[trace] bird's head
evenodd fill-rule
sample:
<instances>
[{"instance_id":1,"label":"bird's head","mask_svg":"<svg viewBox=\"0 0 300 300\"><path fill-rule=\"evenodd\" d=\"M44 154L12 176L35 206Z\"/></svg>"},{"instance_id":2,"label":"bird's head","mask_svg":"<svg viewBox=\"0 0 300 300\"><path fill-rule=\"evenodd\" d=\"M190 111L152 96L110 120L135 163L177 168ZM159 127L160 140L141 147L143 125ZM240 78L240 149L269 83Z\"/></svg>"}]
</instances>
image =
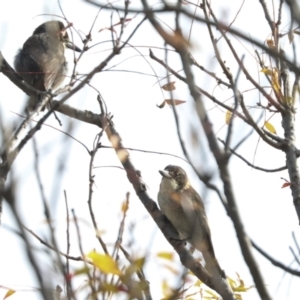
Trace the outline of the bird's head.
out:
<instances>
[{"instance_id":1,"label":"bird's head","mask_svg":"<svg viewBox=\"0 0 300 300\"><path fill-rule=\"evenodd\" d=\"M56 37L62 42L65 47L74 50L81 53L81 49L72 43L69 38L67 31L67 29L64 24L60 21L49 21L44 23L39 26L34 30L33 35L36 35L46 33L50 36L55 37Z\"/></svg>"},{"instance_id":2,"label":"bird's head","mask_svg":"<svg viewBox=\"0 0 300 300\"><path fill-rule=\"evenodd\" d=\"M185 190L187 190L190 186L190 184L186 173L181 167L172 165L168 165L164 170L159 170L159 173L163 176L162 181L162 183L169 184L172 188L178 192Z\"/></svg>"}]
</instances>

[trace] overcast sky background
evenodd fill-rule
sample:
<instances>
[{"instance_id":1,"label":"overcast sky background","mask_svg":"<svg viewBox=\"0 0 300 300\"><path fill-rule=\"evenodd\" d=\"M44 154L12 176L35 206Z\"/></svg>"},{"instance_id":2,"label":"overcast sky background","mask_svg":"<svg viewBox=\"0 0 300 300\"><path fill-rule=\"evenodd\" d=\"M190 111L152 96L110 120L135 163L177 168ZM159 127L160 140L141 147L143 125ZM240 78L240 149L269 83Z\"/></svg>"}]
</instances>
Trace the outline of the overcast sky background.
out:
<instances>
[{"instance_id":1,"label":"overcast sky background","mask_svg":"<svg viewBox=\"0 0 300 300\"><path fill-rule=\"evenodd\" d=\"M146 21L131 42L144 56L131 48L124 49L106 68L116 65L115 71L103 72L95 76L91 82L101 93L123 139L124 145L128 147L173 154L183 157L179 143L172 111L169 107L157 108L164 98L171 98L166 92L162 92L152 69L153 67L159 76L166 76L166 71L148 57L150 46L160 59L164 59L164 51L153 47L163 47L163 43ZM103 232L103 239L110 246L116 241L121 216L121 205L128 190L131 195L124 239L124 245L134 257L147 256L146 273L154 299L161 297L161 280L166 279L176 288L175 275L165 268L165 262L156 258L157 251L173 251L136 196L123 170L110 166L121 166L113 150L101 149L98 153L94 165L95 181L93 205L99 227ZM238 159L233 157L230 166L234 189L246 231L253 240L272 256L287 265L294 261L288 246L294 246L291 233L295 230L296 238L300 239L298 222L289 189L280 189L283 182L280 177L288 178L287 172L266 174L252 169ZM67 191L69 208L74 208L80 222L84 252L88 252L95 248L101 251L94 232L87 207L89 155L81 145L53 128L44 126L36 135L40 158L40 169L47 198L51 206L57 237L62 250L66 249L66 215L63 190ZM158 170L170 164L180 165L186 170L193 185L204 198L216 254L221 266L229 277L236 278L236 271L248 286L252 285L253 281L243 260L232 224L225 212L216 194L205 190L187 163L175 157L130 151L133 163L139 169L153 199L156 200L161 177ZM44 14L61 14L56 1L31 1L12 0L2 2L0 13L0 51L12 66L15 53L39 24L55 18ZM2 286L18 290L10 299L41 299L35 289L37 284L28 265L22 241L6 227L16 228L8 206L5 202L0 235L0 300L7 292ZM12 173L17 182L17 203L25 224L42 237L48 229L35 176L33 147L30 141L15 160ZM198 168L213 174L217 184L217 169L205 141L201 139L202 149L192 146L191 127L201 136L201 129L194 111L193 101L185 85L177 80L174 98L186 100L186 104L177 107L181 131L188 149ZM299 280L274 267L253 249L273 299L299 299ZM111 11L102 11L95 25L92 44L100 43L86 53L77 68L81 74L89 72L111 52L111 32L99 30L110 25ZM25 94L0 73L0 111L5 124L16 127L23 120L15 113L22 113L26 102ZM263 41L268 38L270 31L258 1L247 0L233 26ZM285 165L284 155L263 144L255 134L238 151L249 160L262 167L275 168ZM222 76L214 55L205 26L194 24L191 42L193 55L200 64ZM65 14L78 30L87 34L98 9L79 0L61 2ZM91 149L98 129L94 126L75 121L70 124L68 117L60 116L63 123L61 128L52 116L46 123L71 134ZM97 94L91 87L85 87L67 102L73 106L98 113ZM242 3L238 0L230 1L215 0L212 4L219 18L230 24ZM231 96L231 91L219 88L213 80L194 68L197 83L223 101ZM213 103L205 99L206 108L210 113L218 138L226 135L225 112L215 107ZM253 55L255 47L230 37L240 55L246 54L245 63L257 78L258 70ZM45 253L38 251L44 274L63 287L63 279L57 276ZM234 127L233 145L239 141L250 129L237 120ZM71 255L80 256L73 222L71 222ZM237 71L229 51L225 46L222 50L224 59L235 76ZM254 105L258 100L258 92L251 90L244 95L247 105ZM253 88L242 74L238 82L241 92ZM178 71L181 67L176 54L170 53L169 62ZM245 295L243 299L259 299L255 287ZM281 136L280 119L276 116L270 120ZM137 17L126 28L127 35L134 29L141 17ZM160 17L173 27L173 18L165 14ZM185 33L189 33L190 23L183 19L182 24ZM65 172L61 178L57 176L58 166L63 166ZM46 249L31 237L32 244L38 249ZM71 70L73 54L70 50L67 54ZM180 271L180 264L177 258L172 267ZM74 42L81 47L81 41L74 32ZM72 263L72 270L82 267L82 263ZM283 46L288 52L290 45L283 39ZM283 18L282 27L288 28L287 18ZM101 140L103 145L110 145L105 137ZM139 6L139 1L132 1L132 5ZM298 270L297 263L291 265ZM143 75L129 71L143 72ZM118 21L115 13L114 24ZM82 282L82 277L75 284ZM232 98L227 103L232 104Z\"/></svg>"}]
</instances>

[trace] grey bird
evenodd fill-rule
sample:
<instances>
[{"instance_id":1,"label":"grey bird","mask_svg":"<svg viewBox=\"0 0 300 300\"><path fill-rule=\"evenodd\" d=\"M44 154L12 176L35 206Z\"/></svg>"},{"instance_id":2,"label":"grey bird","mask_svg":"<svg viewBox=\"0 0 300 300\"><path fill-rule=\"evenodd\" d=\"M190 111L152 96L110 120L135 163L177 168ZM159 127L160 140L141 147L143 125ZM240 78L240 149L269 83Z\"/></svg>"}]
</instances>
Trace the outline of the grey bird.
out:
<instances>
[{"instance_id":1,"label":"grey bird","mask_svg":"<svg viewBox=\"0 0 300 300\"><path fill-rule=\"evenodd\" d=\"M225 277L224 271L220 267L214 253L210 230L206 214L202 200L200 196L191 185L189 181L186 173L180 166L169 165L163 170L158 171L162 176L162 178L158 195L158 202L161 210L164 214L177 230L181 239L190 243L198 250L201 252L205 261L205 267L210 274L216 277Z\"/></svg>"},{"instance_id":2,"label":"grey bird","mask_svg":"<svg viewBox=\"0 0 300 300\"><path fill-rule=\"evenodd\" d=\"M64 53L65 47L81 53L81 49L74 45L69 39L67 30L63 23L59 21L49 21L42 24L34 30L32 36L28 38L24 44L22 49L19 50L15 58L14 65L17 72L29 85L41 91L55 90L61 85L64 80L67 73L67 62ZM41 99L38 95L30 97L28 108L29 111L33 110Z\"/></svg>"}]
</instances>

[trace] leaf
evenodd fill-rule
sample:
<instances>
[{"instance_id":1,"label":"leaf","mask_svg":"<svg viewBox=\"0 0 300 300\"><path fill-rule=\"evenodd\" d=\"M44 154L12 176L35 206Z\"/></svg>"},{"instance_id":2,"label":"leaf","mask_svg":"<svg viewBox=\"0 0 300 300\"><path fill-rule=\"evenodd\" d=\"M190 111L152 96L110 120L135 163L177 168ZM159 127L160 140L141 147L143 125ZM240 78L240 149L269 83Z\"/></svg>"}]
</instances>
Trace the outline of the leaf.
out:
<instances>
[{"instance_id":1,"label":"leaf","mask_svg":"<svg viewBox=\"0 0 300 300\"><path fill-rule=\"evenodd\" d=\"M161 109L162 108L165 106L166 102L164 101L163 100L162 104L156 106Z\"/></svg>"},{"instance_id":2,"label":"leaf","mask_svg":"<svg viewBox=\"0 0 300 300\"><path fill-rule=\"evenodd\" d=\"M273 72L271 69L268 68L264 68L259 71L269 76L272 76Z\"/></svg>"},{"instance_id":3,"label":"leaf","mask_svg":"<svg viewBox=\"0 0 300 300\"><path fill-rule=\"evenodd\" d=\"M278 73L278 69L276 68L271 69L267 68L264 68L260 71L266 75L271 77L271 83L272 87L275 92L280 92L281 90L280 83L279 85Z\"/></svg>"},{"instance_id":4,"label":"leaf","mask_svg":"<svg viewBox=\"0 0 300 300\"><path fill-rule=\"evenodd\" d=\"M227 281L228 281L230 286L232 289L237 285L234 279L233 279L229 277L227 277Z\"/></svg>"},{"instance_id":5,"label":"leaf","mask_svg":"<svg viewBox=\"0 0 300 300\"><path fill-rule=\"evenodd\" d=\"M166 297L164 298L169 298L172 293L172 289L171 288L166 280L163 280L162 285L162 289L163 295Z\"/></svg>"},{"instance_id":6,"label":"leaf","mask_svg":"<svg viewBox=\"0 0 300 300\"><path fill-rule=\"evenodd\" d=\"M86 256L91 259L94 265L101 271L106 274L109 274L122 275L122 272L120 271L116 262L112 257L106 254L101 254L94 251L92 251Z\"/></svg>"},{"instance_id":7,"label":"leaf","mask_svg":"<svg viewBox=\"0 0 300 300\"><path fill-rule=\"evenodd\" d=\"M162 108L166 105L164 104L167 104L171 106L173 105L174 102L175 107L176 106L184 103L187 101L175 99L174 98L172 102L172 99L166 99L159 105L157 105L158 108Z\"/></svg>"},{"instance_id":8,"label":"leaf","mask_svg":"<svg viewBox=\"0 0 300 300\"><path fill-rule=\"evenodd\" d=\"M267 121L264 123L264 125L271 133L276 134L277 134L276 131L275 127L273 125Z\"/></svg>"},{"instance_id":9,"label":"leaf","mask_svg":"<svg viewBox=\"0 0 300 300\"><path fill-rule=\"evenodd\" d=\"M17 291L13 290L9 289L11 290L8 290L3 299L4 300L11 296L12 295Z\"/></svg>"},{"instance_id":10,"label":"leaf","mask_svg":"<svg viewBox=\"0 0 300 300\"><path fill-rule=\"evenodd\" d=\"M121 211L124 213L126 213L129 207L129 204L127 200L126 200L125 201L124 200L122 204Z\"/></svg>"},{"instance_id":11,"label":"leaf","mask_svg":"<svg viewBox=\"0 0 300 300\"><path fill-rule=\"evenodd\" d=\"M202 299L206 299L209 300L207 299L214 300L212 299L217 300L219 299L219 298L217 294L212 291L205 289L204 291L209 295L207 296L206 296Z\"/></svg>"},{"instance_id":12,"label":"leaf","mask_svg":"<svg viewBox=\"0 0 300 300\"><path fill-rule=\"evenodd\" d=\"M275 50L276 47L273 40L271 39L267 39L267 41L266 42L269 48Z\"/></svg>"},{"instance_id":13,"label":"leaf","mask_svg":"<svg viewBox=\"0 0 300 300\"><path fill-rule=\"evenodd\" d=\"M146 260L145 257L142 257L137 259L132 263L135 264L139 269L143 268L144 265Z\"/></svg>"},{"instance_id":14,"label":"leaf","mask_svg":"<svg viewBox=\"0 0 300 300\"><path fill-rule=\"evenodd\" d=\"M291 186L291 183L289 182L285 182L282 186L281 188L285 188Z\"/></svg>"},{"instance_id":15,"label":"leaf","mask_svg":"<svg viewBox=\"0 0 300 300\"><path fill-rule=\"evenodd\" d=\"M124 274L123 279L128 278L128 279L131 278L131 277L134 272L135 274L137 270L141 270L142 269L144 265L146 260L145 257L141 257L131 262L127 268L126 267L125 272L123 271Z\"/></svg>"},{"instance_id":16,"label":"leaf","mask_svg":"<svg viewBox=\"0 0 300 300\"><path fill-rule=\"evenodd\" d=\"M73 272L73 274L70 274L66 276L70 276L72 277L77 275L86 274L89 272L89 268L88 267L85 267L78 269Z\"/></svg>"},{"instance_id":17,"label":"leaf","mask_svg":"<svg viewBox=\"0 0 300 300\"><path fill-rule=\"evenodd\" d=\"M118 286L114 284L102 282L101 285L100 289L101 291L110 292L114 294L118 292L119 290Z\"/></svg>"},{"instance_id":18,"label":"leaf","mask_svg":"<svg viewBox=\"0 0 300 300\"><path fill-rule=\"evenodd\" d=\"M254 287L252 286L247 287L244 282L239 275L238 273L237 276L238 277L236 281L234 279L227 277L228 282L236 297L236 299L242 299L241 295L235 293L237 292L241 293L242 292L246 292L250 289Z\"/></svg>"},{"instance_id":19,"label":"leaf","mask_svg":"<svg viewBox=\"0 0 300 300\"><path fill-rule=\"evenodd\" d=\"M234 293L234 295L236 299L237 300L243 300L241 294Z\"/></svg>"},{"instance_id":20,"label":"leaf","mask_svg":"<svg viewBox=\"0 0 300 300\"><path fill-rule=\"evenodd\" d=\"M174 102L175 107L176 106L184 103L187 102L183 100L173 99L173 102L172 99L165 99L165 101L168 105L172 106Z\"/></svg>"},{"instance_id":21,"label":"leaf","mask_svg":"<svg viewBox=\"0 0 300 300\"><path fill-rule=\"evenodd\" d=\"M271 82L272 84L272 88L273 88L275 92L277 92L281 91L281 88L279 83L278 72L277 68L274 68L272 74L272 78Z\"/></svg>"},{"instance_id":22,"label":"leaf","mask_svg":"<svg viewBox=\"0 0 300 300\"><path fill-rule=\"evenodd\" d=\"M232 118L232 114L231 111L228 110L226 113L225 117L225 121L227 125L229 124Z\"/></svg>"},{"instance_id":23,"label":"leaf","mask_svg":"<svg viewBox=\"0 0 300 300\"><path fill-rule=\"evenodd\" d=\"M162 86L162 90L163 89L167 91L171 91L176 89L175 84L175 82L170 82Z\"/></svg>"},{"instance_id":24,"label":"leaf","mask_svg":"<svg viewBox=\"0 0 300 300\"><path fill-rule=\"evenodd\" d=\"M173 260L174 256L172 252L159 252L158 254L157 252L157 257L162 258L168 260Z\"/></svg>"},{"instance_id":25,"label":"leaf","mask_svg":"<svg viewBox=\"0 0 300 300\"><path fill-rule=\"evenodd\" d=\"M197 280L195 284L193 285L196 287L200 287L203 283L201 280Z\"/></svg>"},{"instance_id":26,"label":"leaf","mask_svg":"<svg viewBox=\"0 0 300 300\"><path fill-rule=\"evenodd\" d=\"M285 103L289 105L293 105L294 103L295 102L293 97L288 96L284 96L283 100L284 102Z\"/></svg>"}]
</instances>

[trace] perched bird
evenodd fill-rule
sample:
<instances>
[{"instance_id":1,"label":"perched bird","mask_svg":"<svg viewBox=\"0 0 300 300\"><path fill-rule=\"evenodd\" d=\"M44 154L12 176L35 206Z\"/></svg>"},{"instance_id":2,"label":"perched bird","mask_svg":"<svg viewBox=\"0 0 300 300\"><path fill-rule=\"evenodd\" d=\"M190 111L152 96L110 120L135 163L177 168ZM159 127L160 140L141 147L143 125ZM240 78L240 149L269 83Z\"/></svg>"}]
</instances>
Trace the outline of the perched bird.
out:
<instances>
[{"instance_id":1,"label":"perched bird","mask_svg":"<svg viewBox=\"0 0 300 300\"><path fill-rule=\"evenodd\" d=\"M195 248L201 252L205 261L205 267L210 274L216 277L225 277L223 270L221 269L215 256L211 238L211 235L203 203L201 198L191 185L189 181L186 173L180 166L169 165L163 170L158 171L162 176L162 178L158 195L158 202L161 210L168 219L178 231L180 239L187 241L192 244Z\"/></svg>"},{"instance_id":2,"label":"perched bird","mask_svg":"<svg viewBox=\"0 0 300 300\"><path fill-rule=\"evenodd\" d=\"M15 58L14 65L16 70L26 83L41 91L55 90L59 87L65 78L67 71L67 63L64 54L65 47L81 52L81 50L70 41L68 35L67 30L63 23L59 21L49 21L42 24L34 30L32 36L28 38L24 44L22 49L19 50ZM32 111L36 106L41 97L37 95L31 97L27 108Z\"/></svg>"}]
</instances>

